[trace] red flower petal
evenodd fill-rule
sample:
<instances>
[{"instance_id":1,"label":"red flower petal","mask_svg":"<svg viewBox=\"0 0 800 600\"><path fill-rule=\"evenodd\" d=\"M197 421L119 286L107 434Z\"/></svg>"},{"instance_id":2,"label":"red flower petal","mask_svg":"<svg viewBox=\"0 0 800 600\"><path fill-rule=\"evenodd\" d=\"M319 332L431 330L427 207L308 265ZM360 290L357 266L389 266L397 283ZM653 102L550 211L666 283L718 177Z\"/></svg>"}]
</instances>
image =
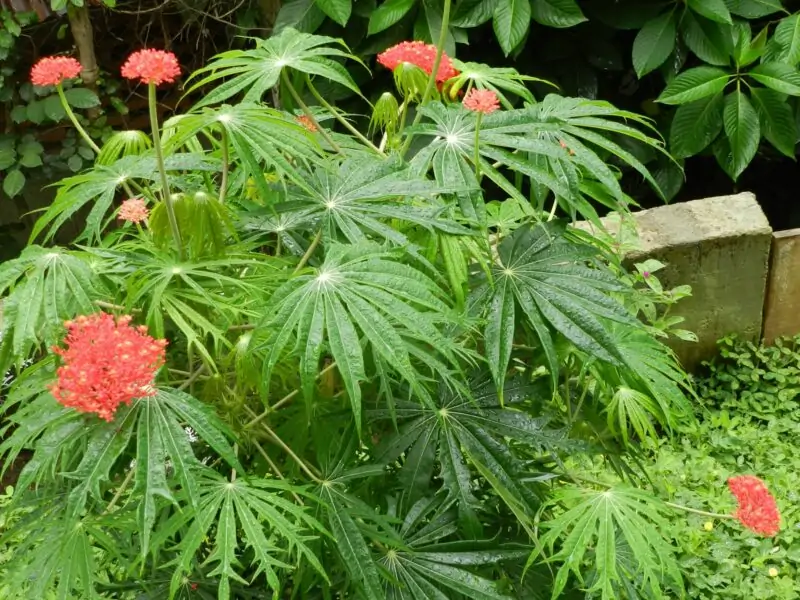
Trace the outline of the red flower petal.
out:
<instances>
[{"instance_id":1,"label":"red flower petal","mask_svg":"<svg viewBox=\"0 0 800 600\"><path fill-rule=\"evenodd\" d=\"M151 49L143 49L130 55L122 67L121 72L122 76L128 79L139 79L142 83L159 85L165 82L172 83L180 74L180 68L177 58L173 53L161 50Z\"/></svg>"},{"instance_id":2,"label":"red flower petal","mask_svg":"<svg viewBox=\"0 0 800 600\"><path fill-rule=\"evenodd\" d=\"M123 316L116 319L108 313L98 313L88 316L80 316L76 319L65 323L68 331L65 341L67 348L56 347L52 350L63 358L63 364L57 371L58 380L51 386L50 391L58 402L81 412L95 413L101 418L111 422L119 404L129 404L133 399L155 395L156 391L152 385L157 370L164 364L166 340L155 340L146 333L146 326L134 327L130 325L131 317Z\"/></svg>"},{"instance_id":3,"label":"red flower petal","mask_svg":"<svg viewBox=\"0 0 800 600\"><path fill-rule=\"evenodd\" d=\"M489 114L500 108L499 100L495 92L491 90L472 88L465 96L463 102L463 106L470 110L485 114Z\"/></svg>"},{"instance_id":4,"label":"red flower petal","mask_svg":"<svg viewBox=\"0 0 800 600\"><path fill-rule=\"evenodd\" d=\"M754 476L746 475L733 477L728 480L728 485L731 492L737 499L738 507L734 515L745 527L759 534L770 537L774 536L778 533L780 526L780 514L775 500L762 480Z\"/></svg>"},{"instance_id":5,"label":"red flower petal","mask_svg":"<svg viewBox=\"0 0 800 600\"><path fill-rule=\"evenodd\" d=\"M406 41L396 45L379 54L377 59L380 64L393 71L402 63L414 64L430 76L432 72L437 50L436 46L419 41L410 42ZM436 81L441 83L456 76L459 72L453 65L451 59L443 53L436 75Z\"/></svg>"},{"instance_id":6,"label":"red flower petal","mask_svg":"<svg viewBox=\"0 0 800 600\"><path fill-rule=\"evenodd\" d=\"M73 58L60 56L52 56L40 59L33 67L30 75L32 84L41 87L57 85L63 82L64 80L78 77L82 69L80 62Z\"/></svg>"},{"instance_id":7,"label":"red flower petal","mask_svg":"<svg viewBox=\"0 0 800 600\"><path fill-rule=\"evenodd\" d=\"M145 200L138 198L134 198L123 201L118 212L118 219L134 223L139 223L145 221L149 216L149 212Z\"/></svg>"}]
</instances>

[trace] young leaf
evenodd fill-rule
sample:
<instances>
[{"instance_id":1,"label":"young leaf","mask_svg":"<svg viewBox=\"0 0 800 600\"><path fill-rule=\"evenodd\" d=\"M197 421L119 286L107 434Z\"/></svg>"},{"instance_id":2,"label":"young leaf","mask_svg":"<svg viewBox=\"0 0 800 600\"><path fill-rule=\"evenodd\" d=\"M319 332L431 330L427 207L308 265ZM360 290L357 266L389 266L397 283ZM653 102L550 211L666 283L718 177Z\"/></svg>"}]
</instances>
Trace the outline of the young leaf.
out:
<instances>
[{"instance_id":1,"label":"young leaf","mask_svg":"<svg viewBox=\"0 0 800 600\"><path fill-rule=\"evenodd\" d=\"M716 67L703 66L687 70L678 75L666 88L657 99L658 102L671 105L684 104L717 94L723 90L731 78L730 74Z\"/></svg>"},{"instance_id":2,"label":"young leaf","mask_svg":"<svg viewBox=\"0 0 800 600\"><path fill-rule=\"evenodd\" d=\"M791 158L795 158L795 147L797 139L797 127L791 108L783 95L770 89L751 88L751 97L756 110L759 116L761 128L764 137L777 149L782 153Z\"/></svg>"},{"instance_id":3,"label":"young leaf","mask_svg":"<svg viewBox=\"0 0 800 600\"><path fill-rule=\"evenodd\" d=\"M574 26L587 20L575 0L531 0L531 9L533 19L545 26L557 28L566 28Z\"/></svg>"},{"instance_id":4,"label":"young leaf","mask_svg":"<svg viewBox=\"0 0 800 600\"><path fill-rule=\"evenodd\" d=\"M632 54L634 67L637 74L640 78L654 70L664 63L675 47L676 35L676 18L674 10L670 10L649 21L645 25L638 33L634 41Z\"/></svg>"},{"instance_id":5,"label":"young leaf","mask_svg":"<svg viewBox=\"0 0 800 600\"><path fill-rule=\"evenodd\" d=\"M727 172L735 181L752 159L757 151L760 137L760 129L758 116L748 98L739 89L726 96L723 114L723 123L726 136L730 146L730 155Z\"/></svg>"},{"instance_id":6,"label":"young leaf","mask_svg":"<svg viewBox=\"0 0 800 600\"><path fill-rule=\"evenodd\" d=\"M684 158L697 154L707 147L721 132L723 125L723 116L724 98L721 91L714 95L679 106L673 118L670 131L670 150L676 158Z\"/></svg>"},{"instance_id":7,"label":"young leaf","mask_svg":"<svg viewBox=\"0 0 800 600\"><path fill-rule=\"evenodd\" d=\"M531 5L529 0L498 0L493 17L493 26L496 37L505 55L508 56L524 38L529 28L531 15Z\"/></svg>"}]
</instances>

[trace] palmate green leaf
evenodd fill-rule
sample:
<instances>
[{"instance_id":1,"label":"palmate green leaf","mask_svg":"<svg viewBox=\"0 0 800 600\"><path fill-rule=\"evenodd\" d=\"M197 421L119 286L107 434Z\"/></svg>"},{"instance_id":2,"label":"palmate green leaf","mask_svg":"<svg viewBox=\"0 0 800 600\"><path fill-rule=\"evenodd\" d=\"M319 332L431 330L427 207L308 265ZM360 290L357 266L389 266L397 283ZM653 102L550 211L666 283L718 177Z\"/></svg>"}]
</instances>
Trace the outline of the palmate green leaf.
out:
<instances>
[{"instance_id":1,"label":"palmate green leaf","mask_svg":"<svg viewBox=\"0 0 800 600\"><path fill-rule=\"evenodd\" d=\"M516 69L505 67L492 67L483 63L463 62L454 59L454 64L459 71L458 75L449 82L450 89L462 89L471 85L480 89L488 89L494 91L503 106L508 109L512 109L513 105L502 91L514 94L526 102L534 103L533 97L525 82L536 82L556 86L546 81L532 76L519 74Z\"/></svg>"},{"instance_id":2,"label":"palmate green leaf","mask_svg":"<svg viewBox=\"0 0 800 600\"><path fill-rule=\"evenodd\" d=\"M775 148L785 155L794 159L795 155L795 147L797 139L797 126L790 107L784 95L769 89L757 88L751 88L751 99L758 114L762 134Z\"/></svg>"},{"instance_id":3,"label":"palmate green leaf","mask_svg":"<svg viewBox=\"0 0 800 600\"><path fill-rule=\"evenodd\" d=\"M520 43L527 33L530 25L531 7L529 0L498 0L493 15L493 26L496 37L504 53L507 57Z\"/></svg>"},{"instance_id":4,"label":"palmate green leaf","mask_svg":"<svg viewBox=\"0 0 800 600\"><path fill-rule=\"evenodd\" d=\"M369 157L348 160L341 164L335 163L319 168L306 176L306 189L290 188L287 194L289 201L275 205L276 213L299 215L304 221L322 229L323 241L345 240L351 243L359 243L374 237L398 245L407 245L409 241L405 234L390 225L390 220L399 220L431 230L438 230L454 234L470 234L469 230L443 215L447 205L435 201L437 194L467 189L456 182L448 187L420 177L398 161Z\"/></svg>"},{"instance_id":5,"label":"palmate green leaf","mask_svg":"<svg viewBox=\"0 0 800 600\"><path fill-rule=\"evenodd\" d=\"M96 164L90 171L61 180L54 201L37 221L32 230L30 239L34 240L46 231L45 240L50 240L64 224L68 222L80 209L88 205L93 206L86 218L86 227L76 240L99 241L103 226L117 194L123 183L132 179L140 179L150 182L156 182L159 178L156 158L151 151L147 155L133 156L126 156L109 165ZM219 169L219 165L201 154L180 153L167 156L165 160L165 166L168 171L215 171Z\"/></svg>"},{"instance_id":6,"label":"palmate green leaf","mask_svg":"<svg viewBox=\"0 0 800 600\"><path fill-rule=\"evenodd\" d=\"M658 98L658 102L673 105L680 105L695 101L706 97L715 95L722 91L730 80L732 76L724 70L714 67L703 66L690 69L679 74L667 87Z\"/></svg>"},{"instance_id":7,"label":"palmate green leaf","mask_svg":"<svg viewBox=\"0 0 800 600\"><path fill-rule=\"evenodd\" d=\"M304 186L304 175L298 168L298 164L310 164L322 162L322 149L312 134L284 113L261 105L246 103L239 103L233 106L226 105L213 109L207 108L173 118L168 124L173 130L168 140L170 146L176 148L201 134L209 136L223 128L233 152L242 162L246 171L246 177L252 178L263 198L271 197L263 173L270 171L299 186Z\"/></svg>"},{"instance_id":8,"label":"palmate green leaf","mask_svg":"<svg viewBox=\"0 0 800 600\"><path fill-rule=\"evenodd\" d=\"M327 581L325 572L309 545L316 535L324 532L323 527L303 508L286 499L287 493L306 494L304 488L262 478L227 480L210 469L203 469L198 496L194 503L197 508L175 513L163 526L162 537L171 536L181 530L185 530L176 549L178 554L170 588L170 598L174 598L184 577L191 576L195 560L207 537L214 536L209 542L211 549L202 565L212 568L207 575L219 578L218 599L231 599L231 581L247 584L240 561L241 549L247 547L252 551L257 569L252 578L263 572L274 595L281 592L279 572L292 569L294 563L307 562Z\"/></svg>"},{"instance_id":9,"label":"palmate green leaf","mask_svg":"<svg viewBox=\"0 0 800 600\"><path fill-rule=\"evenodd\" d=\"M575 0L532 0L531 4L532 16L534 20L541 24L549 27L562 28L568 28L579 24L587 20Z\"/></svg>"},{"instance_id":10,"label":"palmate green leaf","mask_svg":"<svg viewBox=\"0 0 800 600\"><path fill-rule=\"evenodd\" d=\"M489 377L481 374L472 379L469 393L453 392L442 385L434 406L428 407L408 402L398 403L396 413L400 426L398 432L383 442L375 458L382 464L392 463L406 453L401 471L418 469L418 463L408 460L414 446L422 443L436 446L436 456L443 480L448 482L447 495L449 501L460 503L457 508L462 525L467 531L480 532L477 514L484 509L475 496L472 482L475 472L484 477L498 495L514 513L521 526L534 538L532 519L538 502L534 489L524 482L528 475L526 465L505 440L511 439L525 447L529 453L554 453L560 448L568 446L562 432L547 428L547 420L530 416L523 404L526 400L540 399L549 393L541 387L526 383L520 378L507 382L504 391L505 407L501 406L496 388ZM403 487L403 498L426 494L430 485L430 475L427 481L415 476L407 476L405 480L419 486L418 491ZM391 410L380 410L369 413L376 419L391 418Z\"/></svg>"},{"instance_id":11,"label":"palmate green leaf","mask_svg":"<svg viewBox=\"0 0 800 600\"><path fill-rule=\"evenodd\" d=\"M634 68L638 76L641 77L654 70L664 63L675 47L676 35L676 17L675 10L669 10L659 16L647 22L639 31L634 41L632 56Z\"/></svg>"},{"instance_id":12,"label":"palmate green leaf","mask_svg":"<svg viewBox=\"0 0 800 600\"><path fill-rule=\"evenodd\" d=\"M582 195L581 183L596 179L600 191L617 200L619 210L626 210L628 200L620 187L617 174L597 153L609 154L622 163L633 168L657 189L657 184L641 161L608 136L619 135L637 140L663 153L662 143L648 136L630 124L652 127L647 120L626 111L619 110L607 103L560 97L550 94L541 102L523 109L496 112L484 117L481 122L479 140L481 173L517 201L525 203L529 200L493 164L498 163L527 177L534 184L550 191L567 210L592 218L592 213ZM432 122L423 122L417 129L418 133L433 139L412 160L412 168L421 175L444 159L439 156L442 152L454 152L465 161L474 163L475 114L460 108L432 103L421 109ZM438 182L442 184L440 172L433 170Z\"/></svg>"},{"instance_id":13,"label":"palmate green leaf","mask_svg":"<svg viewBox=\"0 0 800 600\"><path fill-rule=\"evenodd\" d=\"M360 91L350 75L333 60L338 59L359 60L347 51L347 47L341 39L304 33L288 27L265 40L255 39L256 48L249 50L232 50L219 54L206 66L195 72L188 82L192 84L187 93L224 80L197 104L197 108L219 103L244 92L242 100L246 103L258 103L264 94L276 85L283 69L290 68L310 75L319 76L339 84L360 95Z\"/></svg>"},{"instance_id":14,"label":"palmate green leaf","mask_svg":"<svg viewBox=\"0 0 800 600\"><path fill-rule=\"evenodd\" d=\"M758 148L761 133L758 116L747 96L739 90L735 90L726 96L723 114L723 124L728 146L728 153L720 164L732 179L736 180L754 157Z\"/></svg>"},{"instance_id":15,"label":"palmate green leaf","mask_svg":"<svg viewBox=\"0 0 800 600\"><path fill-rule=\"evenodd\" d=\"M4 304L0 318L0 339L8 341L10 353L6 360L0 360L0 373L5 373L11 364L20 362L43 344L50 346L58 341L63 331L63 322L80 314L89 314L96 311L95 301L107 297L108 293L97 269L89 255L78 251L68 251L58 247L46 248L34 245L26 248L18 258L0 264L0 298Z\"/></svg>"},{"instance_id":16,"label":"palmate green leaf","mask_svg":"<svg viewBox=\"0 0 800 600\"><path fill-rule=\"evenodd\" d=\"M552 221L544 224L522 226L502 241L498 248L499 262L493 269L494 288L488 301L489 314L485 332L488 358L496 382L500 387L507 371L513 333L514 305L518 307L542 346L554 385L558 372L558 361L551 329L563 335L579 348L606 362L620 365L622 356L607 328L600 318L631 324L636 323L624 307L611 297L610 293L622 289L611 272L587 266L586 262L594 256L594 249L564 239L565 224Z\"/></svg>"},{"instance_id":17,"label":"palmate green leaf","mask_svg":"<svg viewBox=\"0 0 800 600\"><path fill-rule=\"evenodd\" d=\"M609 489L600 491L567 486L557 492L550 503L565 506L566 511L542 525L547 531L541 539L543 545L553 550L559 548L547 561L561 563L552 592L552 599L557 598L565 588L570 572L580 577L586 560L591 560L594 568L594 582L589 590L605 600L616 600L615 588L628 574L617 555L618 539L622 538L630 549L640 576L639 591L653 598L667 598L665 591L673 586L682 586L682 580L674 549L665 539L661 531L668 529L668 523L662 514L666 507L657 499L642 491L620 485ZM529 560L529 566L537 557L538 553L534 553Z\"/></svg>"},{"instance_id":18,"label":"palmate green leaf","mask_svg":"<svg viewBox=\"0 0 800 600\"><path fill-rule=\"evenodd\" d=\"M679 106L673 118L670 131L670 150L676 158L685 158L699 153L717 138L723 127L723 117L724 99L723 92Z\"/></svg>"},{"instance_id":19,"label":"palmate green leaf","mask_svg":"<svg viewBox=\"0 0 800 600\"><path fill-rule=\"evenodd\" d=\"M333 245L328 248L324 263L312 274L301 274L291 279L274 294L264 312L266 316L260 326L270 332L265 344L270 351L264 366L264 380L269 382L272 370L282 357L294 333L294 351L299 353L301 379L305 393L311 393L318 372L321 343L325 340L344 382L358 426L361 421L361 382L367 378L363 347L368 346L393 371L401 376L423 400L429 397L422 384L426 377L422 369L437 370L447 365L458 370L457 349L444 338L440 328L450 320L450 310L443 291L433 280L420 271L397 261L398 254L372 244L360 244L355 246ZM421 366L411 357L428 357Z\"/></svg>"}]
</instances>

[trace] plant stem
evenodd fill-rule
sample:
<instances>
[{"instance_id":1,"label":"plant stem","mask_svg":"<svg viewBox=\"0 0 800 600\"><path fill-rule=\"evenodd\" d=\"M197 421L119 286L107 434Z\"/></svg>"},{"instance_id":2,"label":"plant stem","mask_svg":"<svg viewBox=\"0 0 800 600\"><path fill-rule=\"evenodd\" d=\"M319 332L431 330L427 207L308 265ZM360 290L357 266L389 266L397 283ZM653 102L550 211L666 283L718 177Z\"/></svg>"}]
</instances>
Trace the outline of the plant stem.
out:
<instances>
[{"instance_id":1,"label":"plant stem","mask_svg":"<svg viewBox=\"0 0 800 600\"><path fill-rule=\"evenodd\" d=\"M682 505L670 502L664 502L665 505L671 508L678 510L711 518L724 519L735 519L736 517L730 514L722 514L709 512L684 506Z\"/></svg>"},{"instance_id":2,"label":"plant stem","mask_svg":"<svg viewBox=\"0 0 800 600\"><path fill-rule=\"evenodd\" d=\"M420 105L420 107L424 106L427 102L435 86L438 71L444 51L444 46L447 36L449 25L451 6L451 0L444 0L441 26L439 36L437 43L437 51L433 65ZM412 131L407 138L401 150L401 155L405 154L410 146L414 135ZM418 124L422 117L422 112L418 109L412 123L412 127Z\"/></svg>"},{"instance_id":3,"label":"plant stem","mask_svg":"<svg viewBox=\"0 0 800 600\"><path fill-rule=\"evenodd\" d=\"M474 164L476 180L480 186L480 163L479 140L479 135L481 122L483 113L479 112L478 111L476 119L475 131L474 146Z\"/></svg>"},{"instance_id":4,"label":"plant stem","mask_svg":"<svg viewBox=\"0 0 800 600\"><path fill-rule=\"evenodd\" d=\"M257 450L261 455L280 480L286 481L285 477L282 473L279 468L264 449L257 441L252 441ZM300 505L304 505L303 500L293 491L289 491L295 499Z\"/></svg>"},{"instance_id":5,"label":"plant stem","mask_svg":"<svg viewBox=\"0 0 800 600\"><path fill-rule=\"evenodd\" d=\"M78 132L84 140L97 155L101 152L100 148L91 138L83 127L79 122L68 102L61 84L60 83L55 86L62 105L68 117Z\"/></svg>"},{"instance_id":6,"label":"plant stem","mask_svg":"<svg viewBox=\"0 0 800 600\"><path fill-rule=\"evenodd\" d=\"M160 130L157 112L157 107L156 88L155 84L149 83L148 88L149 112L155 152L160 175L162 191L162 196L166 209L168 218L172 232L173 238L177 246L179 259L183 261L183 247L179 229L171 196L168 182L161 143Z\"/></svg>"},{"instance_id":7,"label":"plant stem","mask_svg":"<svg viewBox=\"0 0 800 600\"><path fill-rule=\"evenodd\" d=\"M281 70L281 77L284 84L289 91L295 102L314 125L322 136L333 149L336 153L343 154L341 147L331 138L329 134L319 123L307 105L305 104L292 84L285 70Z\"/></svg>"},{"instance_id":8,"label":"plant stem","mask_svg":"<svg viewBox=\"0 0 800 600\"><path fill-rule=\"evenodd\" d=\"M268 426L264 423L259 424L263 430L269 435L273 442L283 449L298 465L304 473L310 477L316 484L322 484L322 480L313 472L310 466L304 461ZM249 407L245 405L244 408L252 417L256 416L254 412Z\"/></svg>"},{"instance_id":9,"label":"plant stem","mask_svg":"<svg viewBox=\"0 0 800 600\"><path fill-rule=\"evenodd\" d=\"M337 119L348 131L354 135L363 143L379 154L383 155L384 153L346 119L341 114L336 108L326 101L322 95L318 91L313 84L309 75L306 75L306 81L310 91L317 101Z\"/></svg>"},{"instance_id":10,"label":"plant stem","mask_svg":"<svg viewBox=\"0 0 800 600\"><path fill-rule=\"evenodd\" d=\"M228 137L226 129L222 126L221 131L221 143L223 167L221 178L219 200L221 204L224 204L226 198L227 192L229 172L230 167L228 141Z\"/></svg>"},{"instance_id":11,"label":"plant stem","mask_svg":"<svg viewBox=\"0 0 800 600\"><path fill-rule=\"evenodd\" d=\"M112 499L107 506L103 514L108 514L114 507L117 503L135 475L135 468L131 468L127 474L125 478L115 494Z\"/></svg>"},{"instance_id":12,"label":"plant stem","mask_svg":"<svg viewBox=\"0 0 800 600\"><path fill-rule=\"evenodd\" d=\"M294 274L298 273L306 264L319 244L321 239L322 233L322 228L320 228L311 243L309 247L305 253L302 257L294 272Z\"/></svg>"},{"instance_id":13,"label":"plant stem","mask_svg":"<svg viewBox=\"0 0 800 600\"><path fill-rule=\"evenodd\" d=\"M201 364L191 375L188 379L181 384L178 388L179 391L182 391L191 386L202 374L205 370L205 364Z\"/></svg>"},{"instance_id":14,"label":"plant stem","mask_svg":"<svg viewBox=\"0 0 800 600\"><path fill-rule=\"evenodd\" d=\"M244 425L244 429L247 429L258 423L272 413L293 399L300 391L300 389L295 389L273 405L269 406L266 410ZM318 373L317 378L321 377L336 367L336 362L333 361Z\"/></svg>"}]
</instances>

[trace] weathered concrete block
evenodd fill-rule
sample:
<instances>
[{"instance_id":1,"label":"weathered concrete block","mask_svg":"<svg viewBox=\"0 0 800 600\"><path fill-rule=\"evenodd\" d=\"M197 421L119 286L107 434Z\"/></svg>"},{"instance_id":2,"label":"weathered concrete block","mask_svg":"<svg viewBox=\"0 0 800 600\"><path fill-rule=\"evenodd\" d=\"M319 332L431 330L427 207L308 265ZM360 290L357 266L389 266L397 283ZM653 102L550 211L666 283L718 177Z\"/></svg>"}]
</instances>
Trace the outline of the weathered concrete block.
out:
<instances>
[{"instance_id":1,"label":"weathered concrete block","mask_svg":"<svg viewBox=\"0 0 800 600\"><path fill-rule=\"evenodd\" d=\"M710 198L645 210L634 214L641 249L625 257L632 262L639 262L647 258L655 258L666 264L666 268L657 274L666 288L688 283L692 288L692 297L681 301L672 311L686 319L681 327L696 332L698 343L675 341L671 343L686 369L691 370L716 354L716 343L719 338L732 333L756 342L761 335L772 231L753 193L742 193L736 195Z\"/></svg>"},{"instance_id":2,"label":"weathered concrete block","mask_svg":"<svg viewBox=\"0 0 800 600\"><path fill-rule=\"evenodd\" d=\"M769 275L764 315L763 333L765 342L771 343L778 337L800 335L800 229L773 232Z\"/></svg>"}]
</instances>

